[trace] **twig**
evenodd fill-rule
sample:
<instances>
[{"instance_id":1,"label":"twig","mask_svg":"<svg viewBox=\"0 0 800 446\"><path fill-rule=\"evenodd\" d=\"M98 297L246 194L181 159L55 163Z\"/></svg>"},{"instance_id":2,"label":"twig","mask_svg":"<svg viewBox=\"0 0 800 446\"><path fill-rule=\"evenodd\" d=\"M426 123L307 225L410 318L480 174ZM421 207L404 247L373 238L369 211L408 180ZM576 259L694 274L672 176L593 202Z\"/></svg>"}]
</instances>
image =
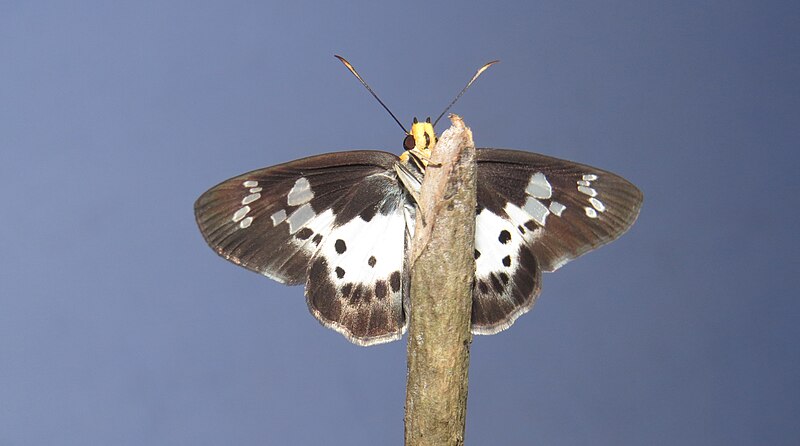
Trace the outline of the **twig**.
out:
<instances>
[{"instance_id":1,"label":"twig","mask_svg":"<svg viewBox=\"0 0 800 446\"><path fill-rule=\"evenodd\" d=\"M452 126L442 134L433 152L432 162L442 165L428 167L422 186L411 253L411 295L408 346L408 372L405 423L405 446L440 445L463 445L465 425L468 378L472 286L474 278L474 248L476 189L475 149L471 133L459 116L451 115Z\"/></svg>"}]
</instances>

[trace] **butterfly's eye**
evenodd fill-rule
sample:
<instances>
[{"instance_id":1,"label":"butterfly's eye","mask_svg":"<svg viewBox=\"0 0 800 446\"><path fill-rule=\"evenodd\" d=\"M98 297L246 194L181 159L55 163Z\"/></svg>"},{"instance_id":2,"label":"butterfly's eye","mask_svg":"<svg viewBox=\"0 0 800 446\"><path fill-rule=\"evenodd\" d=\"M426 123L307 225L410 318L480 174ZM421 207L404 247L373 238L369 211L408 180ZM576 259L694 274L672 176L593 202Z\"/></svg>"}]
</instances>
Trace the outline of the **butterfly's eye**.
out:
<instances>
[{"instance_id":1,"label":"butterfly's eye","mask_svg":"<svg viewBox=\"0 0 800 446\"><path fill-rule=\"evenodd\" d=\"M415 148L416 144L413 135L407 135L404 140L403 144L404 150L409 151Z\"/></svg>"}]
</instances>

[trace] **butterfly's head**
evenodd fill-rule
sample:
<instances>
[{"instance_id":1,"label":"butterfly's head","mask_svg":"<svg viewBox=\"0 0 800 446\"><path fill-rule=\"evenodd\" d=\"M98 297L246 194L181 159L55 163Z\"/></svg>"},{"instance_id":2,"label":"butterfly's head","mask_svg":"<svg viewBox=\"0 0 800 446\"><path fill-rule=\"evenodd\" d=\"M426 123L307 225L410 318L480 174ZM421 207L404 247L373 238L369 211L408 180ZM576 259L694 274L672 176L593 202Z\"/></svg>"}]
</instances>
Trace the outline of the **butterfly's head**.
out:
<instances>
[{"instance_id":1,"label":"butterfly's head","mask_svg":"<svg viewBox=\"0 0 800 446\"><path fill-rule=\"evenodd\" d=\"M410 153L426 161L430 158L431 150L436 143L436 135L430 118L427 118L425 122L419 122L415 117L412 124L411 130L406 137L403 144L405 151L399 158L404 162L408 161Z\"/></svg>"}]
</instances>

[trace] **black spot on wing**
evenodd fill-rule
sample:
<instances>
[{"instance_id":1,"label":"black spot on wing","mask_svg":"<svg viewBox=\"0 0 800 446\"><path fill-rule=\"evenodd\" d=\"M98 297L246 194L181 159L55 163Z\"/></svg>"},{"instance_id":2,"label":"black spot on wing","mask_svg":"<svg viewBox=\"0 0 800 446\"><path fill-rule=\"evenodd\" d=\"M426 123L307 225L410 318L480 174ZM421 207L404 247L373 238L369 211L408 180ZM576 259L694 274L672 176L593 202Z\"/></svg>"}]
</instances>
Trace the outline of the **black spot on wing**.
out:
<instances>
[{"instance_id":1,"label":"black spot on wing","mask_svg":"<svg viewBox=\"0 0 800 446\"><path fill-rule=\"evenodd\" d=\"M498 240L503 244L507 244L511 239L511 234L506 230L502 230L499 235Z\"/></svg>"},{"instance_id":2,"label":"black spot on wing","mask_svg":"<svg viewBox=\"0 0 800 446\"><path fill-rule=\"evenodd\" d=\"M335 270L335 272L338 278L340 279L344 277L345 275L345 270L340 267L337 266Z\"/></svg>"},{"instance_id":3,"label":"black spot on wing","mask_svg":"<svg viewBox=\"0 0 800 446\"><path fill-rule=\"evenodd\" d=\"M399 292L401 283L400 280L400 272L396 271L391 274L390 278L390 282L391 288L394 293Z\"/></svg>"},{"instance_id":4,"label":"black spot on wing","mask_svg":"<svg viewBox=\"0 0 800 446\"><path fill-rule=\"evenodd\" d=\"M319 234L317 234L313 237L312 242L318 247L322 240L322 236Z\"/></svg>"},{"instance_id":5,"label":"black spot on wing","mask_svg":"<svg viewBox=\"0 0 800 446\"><path fill-rule=\"evenodd\" d=\"M314 233L311 229L305 227L301 229L295 234L295 237L302 240L306 240L311 237Z\"/></svg>"},{"instance_id":6,"label":"black spot on wing","mask_svg":"<svg viewBox=\"0 0 800 446\"><path fill-rule=\"evenodd\" d=\"M340 254L344 253L347 249L346 244L342 239L337 239L334 246L337 253Z\"/></svg>"},{"instance_id":7,"label":"black spot on wing","mask_svg":"<svg viewBox=\"0 0 800 446\"><path fill-rule=\"evenodd\" d=\"M502 293L504 288L499 279L494 273L491 273L489 277L493 288L496 293Z\"/></svg>"},{"instance_id":8,"label":"black spot on wing","mask_svg":"<svg viewBox=\"0 0 800 446\"><path fill-rule=\"evenodd\" d=\"M510 267L511 265L511 257L508 255L502 259L502 264L507 267Z\"/></svg>"},{"instance_id":9,"label":"black spot on wing","mask_svg":"<svg viewBox=\"0 0 800 446\"><path fill-rule=\"evenodd\" d=\"M342 296L345 298L349 298L352 292L353 288L353 284L351 283L346 283L346 284L342 286L341 291Z\"/></svg>"},{"instance_id":10,"label":"black spot on wing","mask_svg":"<svg viewBox=\"0 0 800 446\"><path fill-rule=\"evenodd\" d=\"M359 284L355 284L352 293L350 296L350 304L357 304L361 301L365 291L363 285Z\"/></svg>"},{"instance_id":11,"label":"black spot on wing","mask_svg":"<svg viewBox=\"0 0 800 446\"><path fill-rule=\"evenodd\" d=\"M498 275L503 285L507 285L509 282L509 277L506 273L502 272L498 274Z\"/></svg>"},{"instance_id":12,"label":"black spot on wing","mask_svg":"<svg viewBox=\"0 0 800 446\"><path fill-rule=\"evenodd\" d=\"M358 215L365 221L370 222L377 212L378 208L374 206L370 206L366 208Z\"/></svg>"},{"instance_id":13,"label":"black spot on wing","mask_svg":"<svg viewBox=\"0 0 800 446\"><path fill-rule=\"evenodd\" d=\"M371 256L368 260L368 264L370 267L374 267L376 263L376 258L373 256Z\"/></svg>"}]
</instances>

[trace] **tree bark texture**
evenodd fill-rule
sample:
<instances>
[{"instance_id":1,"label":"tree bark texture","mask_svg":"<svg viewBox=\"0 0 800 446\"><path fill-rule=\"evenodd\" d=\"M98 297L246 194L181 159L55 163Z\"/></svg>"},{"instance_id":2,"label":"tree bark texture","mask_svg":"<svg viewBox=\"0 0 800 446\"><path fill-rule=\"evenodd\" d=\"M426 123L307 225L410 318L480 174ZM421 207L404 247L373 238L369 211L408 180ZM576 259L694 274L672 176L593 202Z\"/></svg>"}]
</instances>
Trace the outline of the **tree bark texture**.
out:
<instances>
[{"instance_id":1,"label":"tree bark texture","mask_svg":"<svg viewBox=\"0 0 800 446\"><path fill-rule=\"evenodd\" d=\"M469 349L472 338L470 331L474 261L475 212L476 204L476 174L475 149L471 132L458 116L450 115L452 126L443 133L432 153L432 165L428 166L422 185L411 252L411 285L410 322L407 353L408 371L405 422L405 445L410 446L434 445L438 446L463 445L464 440L468 379Z\"/></svg>"}]
</instances>

